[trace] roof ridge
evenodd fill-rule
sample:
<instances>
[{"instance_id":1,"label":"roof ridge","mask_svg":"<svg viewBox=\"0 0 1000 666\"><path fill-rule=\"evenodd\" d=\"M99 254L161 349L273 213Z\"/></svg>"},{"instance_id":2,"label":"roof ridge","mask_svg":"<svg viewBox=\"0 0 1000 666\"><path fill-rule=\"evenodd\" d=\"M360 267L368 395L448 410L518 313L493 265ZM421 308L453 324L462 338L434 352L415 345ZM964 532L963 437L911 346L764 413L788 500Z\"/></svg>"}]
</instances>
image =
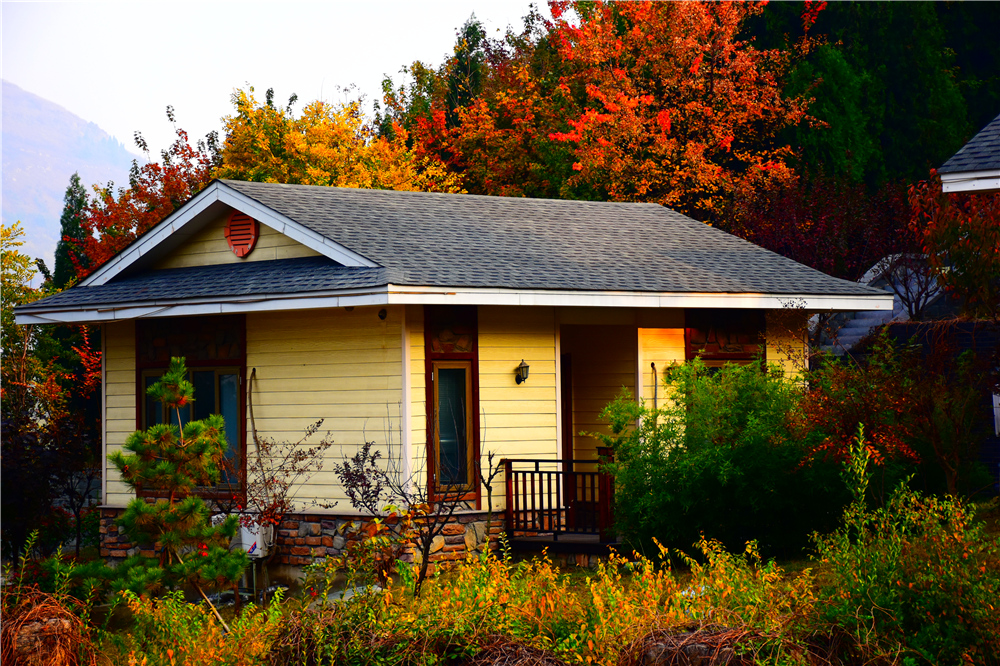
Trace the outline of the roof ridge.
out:
<instances>
[{"instance_id":1,"label":"roof ridge","mask_svg":"<svg viewBox=\"0 0 1000 666\"><path fill-rule=\"evenodd\" d=\"M347 187L319 185L246 181L220 178L214 180L231 186L270 187L310 189L316 191L354 193L364 192L369 193L380 193L388 195L458 197L507 203L518 202L534 202L539 203L548 202L562 204L587 204L603 206L637 206L661 208L677 213L674 209L654 202L638 202L604 201L580 199L566 199L542 197L525 197L476 194L464 192L457 193L409 190L398 190L374 188Z\"/></svg>"}]
</instances>

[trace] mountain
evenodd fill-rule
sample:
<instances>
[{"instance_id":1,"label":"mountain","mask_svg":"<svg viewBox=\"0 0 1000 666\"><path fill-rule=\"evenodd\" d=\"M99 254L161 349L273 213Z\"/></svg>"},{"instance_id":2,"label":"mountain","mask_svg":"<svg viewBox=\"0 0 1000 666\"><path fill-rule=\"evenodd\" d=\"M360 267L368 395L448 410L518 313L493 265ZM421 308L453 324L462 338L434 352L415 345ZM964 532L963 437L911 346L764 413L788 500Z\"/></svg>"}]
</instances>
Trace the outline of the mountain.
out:
<instances>
[{"instance_id":1,"label":"mountain","mask_svg":"<svg viewBox=\"0 0 1000 666\"><path fill-rule=\"evenodd\" d=\"M7 81L2 81L2 224L9 225L20 220L25 231L23 252L29 256L44 258L47 265L52 269L54 252L59 235L64 194L72 174L77 172L85 186L112 181L126 186L132 159L141 159L128 152L121 143L94 124L49 101L30 93Z\"/></svg>"}]
</instances>

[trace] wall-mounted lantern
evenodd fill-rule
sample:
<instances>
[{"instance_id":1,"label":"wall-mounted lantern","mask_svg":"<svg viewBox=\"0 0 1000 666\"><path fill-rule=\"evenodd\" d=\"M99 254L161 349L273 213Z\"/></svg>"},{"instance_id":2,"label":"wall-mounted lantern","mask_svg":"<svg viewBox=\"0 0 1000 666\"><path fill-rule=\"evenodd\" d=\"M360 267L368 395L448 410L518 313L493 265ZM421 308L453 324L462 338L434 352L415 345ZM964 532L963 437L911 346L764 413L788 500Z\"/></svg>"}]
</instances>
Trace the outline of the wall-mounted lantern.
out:
<instances>
[{"instance_id":1,"label":"wall-mounted lantern","mask_svg":"<svg viewBox=\"0 0 1000 666\"><path fill-rule=\"evenodd\" d=\"M529 365L525 363L523 359L517 368L515 370L515 379L517 384L521 384L527 380L529 373Z\"/></svg>"}]
</instances>

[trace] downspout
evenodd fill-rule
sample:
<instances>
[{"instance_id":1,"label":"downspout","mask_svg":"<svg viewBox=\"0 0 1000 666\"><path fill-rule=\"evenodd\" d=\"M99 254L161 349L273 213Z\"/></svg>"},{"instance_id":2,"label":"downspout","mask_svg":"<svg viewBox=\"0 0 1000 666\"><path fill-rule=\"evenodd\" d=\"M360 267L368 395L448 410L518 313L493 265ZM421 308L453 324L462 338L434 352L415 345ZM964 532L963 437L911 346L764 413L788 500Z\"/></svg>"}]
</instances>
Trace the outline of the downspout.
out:
<instances>
[{"instance_id":1,"label":"downspout","mask_svg":"<svg viewBox=\"0 0 1000 666\"><path fill-rule=\"evenodd\" d=\"M653 398L654 410L658 409L658 383L655 362L651 362L650 366L651 366L653 377Z\"/></svg>"}]
</instances>

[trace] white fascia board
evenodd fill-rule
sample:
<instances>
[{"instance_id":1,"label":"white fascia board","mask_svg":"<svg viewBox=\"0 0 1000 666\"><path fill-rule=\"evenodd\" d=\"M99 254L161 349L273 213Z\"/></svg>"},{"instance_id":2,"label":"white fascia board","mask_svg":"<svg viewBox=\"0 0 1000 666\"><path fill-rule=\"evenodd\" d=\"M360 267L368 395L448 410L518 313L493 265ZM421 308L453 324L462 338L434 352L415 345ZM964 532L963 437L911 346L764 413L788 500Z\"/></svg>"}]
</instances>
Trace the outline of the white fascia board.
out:
<instances>
[{"instance_id":1,"label":"white fascia board","mask_svg":"<svg viewBox=\"0 0 1000 666\"><path fill-rule=\"evenodd\" d=\"M943 193L971 192L984 194L1000 192L1000 169L968 172L956 172L941 174Z\"/></svg>"},{"instance_id":2,"label":"white fascia board","mask_svg":"<svg viewBox=\"0 0 1000 666\"><path fill-rule=\"evenodd\" d=\"M479 289L461 288L417 287L389 285L389 304L446 304L595 307L686 308L783 309L796 308L812 311L891 311L893 307L893 294L864 296L797 294L619 292L536 290Z\"/></svg>"},{"instance_id":3,"label":"white fascia board","mask_svg":"<svg viewBox=\"0 0 1000 666\"><path fill-rule=\"evenodd\" d=\"M376 263L284 216L220 182L215 182L196 195L182 207L170 215L84 280L78 286L92 286L103 285L152 251L167 239L172 237L176 239L190 236L199 229L185 233L184 228L214 203L221 202L250 216L269 227L295 240L344 266L377 267Z\"/></svg>"},{"instance_id":4,"label":"white fascia board","mask_svg":"<svg viewBox=\"0 0 1000 666\"><path fill-rule=\"evenodd\" d=\"M422 287L389 285L372 289L290 295L275 294L213 299L125 303L108 306L42 310L15 315L17 324L76 323L111 321L125 319L329 308L334 307L400 304L432 304L590 307L779 309L798 308L810 311L892 311L892 295L850 296L795 294L783 295L736 293L672 293L563 291Z\"/></svg>"},{"instance_id":5,"label":"white fascia board","mask_svg":"<svg viewBox=\"0 0 1000 666\"><path fill-rule=\"evenodd\" d=\"M314 294L306 297L255 297L235 298L230 300L170 302L131 304L125 303L109 307L71 309L48 312L42 311L16 315L16 324L91 323L144 318L151 318L274 311L285 311L389 304L385 291L368 291L362 292L348 292L318 296Z\"/></svg>"}]
</instances>

